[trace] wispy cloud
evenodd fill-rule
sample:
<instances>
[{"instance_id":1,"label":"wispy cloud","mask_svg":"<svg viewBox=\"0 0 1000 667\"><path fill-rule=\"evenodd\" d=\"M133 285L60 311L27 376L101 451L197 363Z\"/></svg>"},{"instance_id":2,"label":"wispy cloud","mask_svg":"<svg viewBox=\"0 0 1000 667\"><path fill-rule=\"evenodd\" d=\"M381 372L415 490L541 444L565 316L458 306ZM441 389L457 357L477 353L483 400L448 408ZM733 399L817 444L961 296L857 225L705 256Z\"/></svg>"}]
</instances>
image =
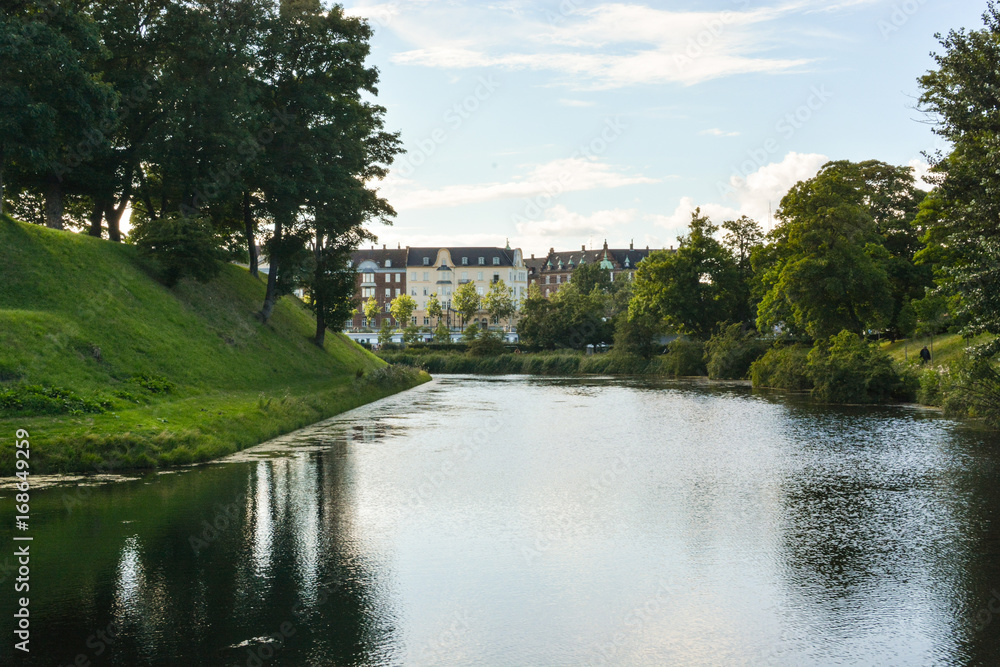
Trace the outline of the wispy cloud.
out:
<instances>
[{"instance_id":1,"label":"wispy cloud","mask_svg":"<svg viewBox=\"0 0 1000 667\"><path fill-rule=\"evenodd\" d=\"M383 193L397 210L442 208L500 200L530 198L545 194L554 195L566 192L585 191L620 187L637 184L657 183L659 179L629 173L594 158L577 157L556 160L533 167L521 177L505 182L497 182L451 185L435 189L412 189L408 187L409 183L390 178L383 184Z\"/></svg>"},{"instance_id":2,"label":"wispy cloud","mask_svg":"<svg viewBox=\"0 0 1000 667\"><path fill-rule=\"evenodd\" d=\"M732 137L739 136L740 133L737 131L725 131L721 129L717 128L709 128L698 133L701 135L708 135L720 137Z\"/></svg>"},{"instance_id":3,"label":"wispy cloud","mask_svg":"<svg viewBox=\"0 0 1000 667\"><path fill-rule=\"evenodd\" d=\"M369 5L351 10L363 14L392 17L385 25L412 47L392 55L394 63L452 70L489 67L552 72L560 83L579 89L609 89L635 85L673 83L688 85L728 76L751 73L781 73L800 69L812 61L805 58L780 58L768 54L781 40L774 23L812 3L800 2L742 10L696 11L662 9L636 3L603 3L586 9L571 2L571 10L546 18L532 3L506 3L508 11L498 12L468 1L443 3L413 3L403 12L398 5Z\"/></svg>"},{"instance_id":4,"label":"wispy cloud","mask_svg":"<svg viewBox=\"0 0 1000 667\"><path fill-rule=\"evenodd\" d=\"M565 106L574 107L590 107L595 106L595 102L575 99L560 99L559 103Z\"/></svg>"}]
</instances>

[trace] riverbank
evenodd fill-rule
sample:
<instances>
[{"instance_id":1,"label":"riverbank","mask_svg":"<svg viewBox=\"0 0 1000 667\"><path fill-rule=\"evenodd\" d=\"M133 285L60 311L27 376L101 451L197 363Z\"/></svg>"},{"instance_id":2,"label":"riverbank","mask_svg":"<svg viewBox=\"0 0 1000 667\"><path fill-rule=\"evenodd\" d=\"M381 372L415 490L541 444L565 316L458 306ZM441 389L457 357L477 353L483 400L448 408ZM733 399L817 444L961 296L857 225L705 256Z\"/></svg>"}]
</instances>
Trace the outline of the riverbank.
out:
<instances>
[{"instance_id":1,"label":"riverbank","mask_svg":"<svg viewBox=\"0 0 1000 667\"><path fill-rule=\"evenodd\" d=\"M476 356L459 352L429 352L416 354L404 351L379 352L378 357L389 363L408 366L421 369L429 373L500 375L517 375L521 374L554 376L563 375L647 375L669 377L696 376L705 375L698 362L693 363L679 358L675 355L666 354L648 359L636 356L629 356L607 353L587 355L573 352L552 352L508 353L492 356Z\"/></svg>"},{"instance_id":2,"label":"riverbank","mask_svg":"<svg viewBox=\"0 0 1000 667\"><path fill-rule=\"evenodd\" d=\"M427 373L392 368L342 335L328 335L323 349L311 343L315 319L302 302L289 296L280 300L268 325L260 324L255 315L263 298L265 284L240 267L224 265L219 276L206 284L185 280L169 289L152 278L155 273L133 247L0 218L0 434L0 476L14 473L13 432L23 428L31 434L31 473L93 472L178 465L214 459L429 380Z\"/></svg>"}]
</instances>

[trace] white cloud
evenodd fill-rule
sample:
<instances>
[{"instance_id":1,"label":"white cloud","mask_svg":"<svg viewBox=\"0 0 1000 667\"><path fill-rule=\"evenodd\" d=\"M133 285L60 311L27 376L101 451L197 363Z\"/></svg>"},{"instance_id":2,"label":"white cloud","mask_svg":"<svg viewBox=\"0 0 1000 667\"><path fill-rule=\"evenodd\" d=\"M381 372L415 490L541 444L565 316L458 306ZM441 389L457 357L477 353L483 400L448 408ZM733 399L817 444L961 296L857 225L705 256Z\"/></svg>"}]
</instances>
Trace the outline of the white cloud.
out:
<instances>
[{"instance_id":1,"label":"white cloud","mask_svg":"<svg viewBox=\"0 0 1000 667\"><path fill-rule=\"evenodd\" d=\"M912 169L916 182L916 186L922 190L928 191L934 187L923 179L930 174L930 164L923 160L918 158L909 160L908 165Z\"/></svg>"},{"instance_id":2,"label":"white cloud","mask_svg":"<svg viewBox=\"0 0 1000 667\"><path fill-rule=\"evenodd\" d=\"M804 154L789 152L781 161L764 165L744 178L732 175L727 187L730 202L726 203L704 202L698 205L692 197L682 197L674 212L668 215L653 216L654 223L676 234L684 233L695 207L700 206L702 214L708 216L716 224L745 215L756 220L766 229L781 200L791 187L800 181L813 177L830 158L821 154Z\"/></svg>"},{"instance_id":3,"label":"white cloud","mask_svg":"<svg viewBox=\"0 0 1000 667\"><path fill-rule=\"evenodd\" d=\"M739 136L740 133L737 131L725 131L721 129L717 128L709 128L698 133L701 135L708 135L720 137L732 137Z\"/></svg>"},{"instance_id":4,"label":"white cloud","mask_svg":"<svg viewBox=\"0 0 1000 667\"><path fill-rule=\"evenodd\" d=\"M442 208L507 199L530 198L554 199L562 193L622 187L627 185L657 183L658 179L626 173L594 158L576 157L556 160L535 167L522 177L506 182L500 182L451 185L435 189L406 189L396 187L396 183L388 179L381 192L397 210Z\"/></svg>"},{"instance_id":5,"label":"white cloud","mask_svg":"<svg viewBox=\"0 0 1000 667\"><path fill-rule=\"evenodd\" d=\"M450 2L443 7L422 3L406 12L396 12L385 25L412 47L391 56L395 63L453 70L488 67L551 72L562 78L561 82L582 89L607 89L633 85L673 83L688 85L732 75L751 73L781 73L799 69L812 61L801 58L783 58L766 55L778 42L781 33L770 29L777 20L801 9L804 3L787 3L783 5L742 10L702 11L666 10L635 3L603 3L591 8L575 7L549 21L540 20L537 9L526 4L524 11L494 12L474 3ZM377 4L358 11L376 12Z\"/></svg>"},{"instance_id":6,"label":"white cloud","mask_svg":"<svg viewBox=\"0 0 1000 667\"><path fill-rule=\"evenodd\" d=\"M520 222L515 225L519 236L588 237L595 234L603 234L615 227L629 223L637 218L638 212L631 209L614 209L597 211L589 215L584 215L570 211L565 206L557 205L545 210L543 218L537 221Z\"/></svg>"},{"instance_id":7,"label":"white cloud","mask_svg":"<svg viewBox=\"0 0 1000 667\"><path fill-rule=\"evenodd\" d=\"M574 107L590 107L595 106L595 102L575 99L560 99L559 103L565 106Z\"/></svg>"}]
</instances>

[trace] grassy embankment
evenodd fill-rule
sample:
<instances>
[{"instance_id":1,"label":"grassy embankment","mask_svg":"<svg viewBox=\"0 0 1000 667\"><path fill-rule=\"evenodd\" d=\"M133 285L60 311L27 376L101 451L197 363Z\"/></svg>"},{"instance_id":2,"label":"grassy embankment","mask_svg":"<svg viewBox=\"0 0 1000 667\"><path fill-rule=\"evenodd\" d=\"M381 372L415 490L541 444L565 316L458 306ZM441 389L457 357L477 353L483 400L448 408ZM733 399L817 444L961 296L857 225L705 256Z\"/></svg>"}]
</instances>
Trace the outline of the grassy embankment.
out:
<instances>
[{"instance_id":1,"label":"grassy embankment","mask_svg":"<svg viewBox=\"0 0 1000 667\"><path fill-rule=\"evenodd\" d=\"M883 343L880 347L899 363L909 365L919 365L920 361L919 354L920 349L926 345L931 349L932 357L929 368L947 367L963 358L967 347L984 342L989 338L985 335L970 340L963 337L959 334L942 334L933 337L933 341L930 337L919 338L908 340L900 340L893 343Z\"/></svg>"},{"instance_id":2,"label":"grassy embankment","mask_svg":"<svg viewBox=\"0 0 1000 667\"><path fill-rule=\"evenodd\" d=\"M422 382L427 374L391 372L383 362L340 335L329 335L322 351L308 340L315 327L311 313L297 300L282 298L269 325L261 325L255 317L265 286L238 266L225 265L220 276L207 285L184 281L171 290L152 279L135 248L0 218L0 475L13 473L13 434L19 427L31 432L31 472L86 471L184 464L219 457Z\"/></svg>"}]
</instances>

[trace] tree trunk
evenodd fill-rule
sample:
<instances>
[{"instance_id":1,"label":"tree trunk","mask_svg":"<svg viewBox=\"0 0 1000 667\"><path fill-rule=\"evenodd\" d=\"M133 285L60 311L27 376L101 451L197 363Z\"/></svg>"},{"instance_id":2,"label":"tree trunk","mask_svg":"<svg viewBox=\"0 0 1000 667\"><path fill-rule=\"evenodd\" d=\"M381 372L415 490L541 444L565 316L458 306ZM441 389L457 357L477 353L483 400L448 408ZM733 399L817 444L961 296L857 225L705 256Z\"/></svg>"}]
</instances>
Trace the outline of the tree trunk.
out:
<instances>
[{"instance_id":1,"label":"tree trunk","mask_svg":"<svg viewBox=\"0 0 1000 667\"><path fill-rule=\"evenodd\" d=\"M104 208L101 202L97 201L89 218L90 224L88 234L97 238L101 238L102 234L102 220L104 212Z\"/></svg>"},{"instance_id":2,"label":"tree trunk","mask_svg":"<svg viewBox=\"0 0 1000 667\"><path fill-rule=\"evenodd\" d=\"M251 206L251 196L249 191L243 192L243 206L244 228L249 255L249 271L252 276L258 277L259 273L259 264L254 221Z\"/></svg>"},{"instance_id":3,"label":"tree trunk","mask_svg":"<svg viewBox=\"0 0 1000 667\"><path fill-rule=\"evenodd\" d=\"M322 260L324 236L322 232L317 231L316 238L315 252L316 267L314 277L314 284L312 292L312 296L314 300L314 307L316 318L316 331L313 342L320 348L324 348L326 328L327 328L324 311L324 301L317 288L321 283L321 278L323 270Z\"/></svg>"},{"instance_id":4,"label":"tree trunk","mask_svg":"<svg viewBox=\"0 0 1000 667\"><path fill-rule=\"evenodd\" d=\"M5 199L4 178L5 164L6 162L5 153L1 147L0 149L0 215L3 215L5 211Z\"/></svg>"},{"instance_id":5,"label":"tree trunk","mask_svg":"<svg viewBox=\"0 0 1000 667\"><path fill-rule=\"evenodd\" d=\"M47 180L45 188L45 204L46 226L53 229L64 230L64 224L63 219L64 211L63 194L61 185L54 177Z\"/></svg>"},{"instance_id":6,"label":"tree trunk","mask_svg":"<svg viewBox=\"0 0 1000 667\"><path fill-rule=\"evenodd\" d=\"M270 260L265 298L260 314L260 317L263 323L269 322L271 316L278 297L277 289L278 257L272 254ZM275 245L280 247L283 237L283 224L281 220L276 217L274 225L274 239Z\"/></svg>"},{"instance_id":7,"label":"tree trunk","mask_svg":"<svg viewBox=\"0 0 1000 667\"><path fill-rule=\"evenodd\" d=\"M105 216L107 223L109 240L117 243L121 243L120 221L125 209L127 202L126 198L117 209L110 201L105 203Z\"/></svg>"}]
</instances>

